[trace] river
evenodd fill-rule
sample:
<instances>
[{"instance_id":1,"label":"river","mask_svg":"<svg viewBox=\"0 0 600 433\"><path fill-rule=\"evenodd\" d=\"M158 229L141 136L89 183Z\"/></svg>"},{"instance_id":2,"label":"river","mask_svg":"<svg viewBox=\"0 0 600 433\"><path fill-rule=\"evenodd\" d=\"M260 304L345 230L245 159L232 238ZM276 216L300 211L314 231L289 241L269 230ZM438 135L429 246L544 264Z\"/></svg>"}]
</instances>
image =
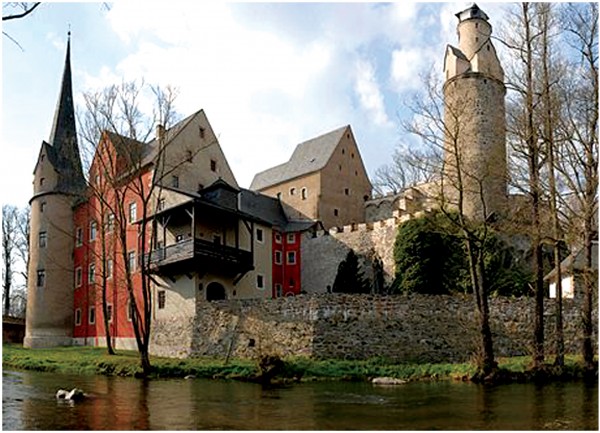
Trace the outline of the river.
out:
<instances>
[{"instance_id":1,"label":"river","mask_svg":"<svg viewBox=\"0 0 600 433\"><path fill-rule=\"evenodd\" d=\"M98 376L81 376L4 370L3 375L2 430L127 430L138 429L161 430L397 430L445 429L460 430L598 430L598 386L586 386L581 383L561 383L542 386L519 384L491 387L455 382L412 383L395 387L378 387L367 383L319 382L267 388L255 384L230 381L190 380L176 379L143 381L138 379ZM55 392L61 388L69 389L78 386L91 396L83 402L73 405L54 399Z\"/></svg>"}]
</instances>

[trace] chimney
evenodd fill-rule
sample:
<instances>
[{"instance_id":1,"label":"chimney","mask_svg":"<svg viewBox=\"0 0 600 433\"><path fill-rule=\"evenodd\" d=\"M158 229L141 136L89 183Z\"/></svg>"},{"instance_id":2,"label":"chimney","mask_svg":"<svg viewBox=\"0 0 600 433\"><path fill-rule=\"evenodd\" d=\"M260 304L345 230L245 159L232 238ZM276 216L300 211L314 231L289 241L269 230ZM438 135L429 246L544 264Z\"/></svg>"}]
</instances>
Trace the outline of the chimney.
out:
<instances>
[{"instance_id":1,"label":"chimney","mask_svg":"<svg viewBox=\"0 0 600 433\"><path fill-rule=\"evenodd\" d=\"M165 128L162 124L158 123L156 127L156 138L158 141L162 141L164 140L165 132Z\"/></svg>"}]
</instances>

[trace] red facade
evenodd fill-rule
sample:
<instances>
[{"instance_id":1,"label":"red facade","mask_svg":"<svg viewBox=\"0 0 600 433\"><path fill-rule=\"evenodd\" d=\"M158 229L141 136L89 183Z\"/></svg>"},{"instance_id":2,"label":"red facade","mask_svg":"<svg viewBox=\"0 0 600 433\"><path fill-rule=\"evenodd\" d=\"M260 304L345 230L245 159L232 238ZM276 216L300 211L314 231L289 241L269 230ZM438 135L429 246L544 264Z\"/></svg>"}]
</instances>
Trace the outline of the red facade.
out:
<instances>
[{"instance_id":1,"label":"red facade","mask_svg":"<svg viewBox=\"0 0 600 433\"><path fill-rule=\"evenodd\" d=\"M301 237L300 233L283 233L273 230L272 250L273 252L272 262L273 276L272 274L273 286L273 298L284 296L299 295L301 290Z\"/></svg>"}]
</instances>

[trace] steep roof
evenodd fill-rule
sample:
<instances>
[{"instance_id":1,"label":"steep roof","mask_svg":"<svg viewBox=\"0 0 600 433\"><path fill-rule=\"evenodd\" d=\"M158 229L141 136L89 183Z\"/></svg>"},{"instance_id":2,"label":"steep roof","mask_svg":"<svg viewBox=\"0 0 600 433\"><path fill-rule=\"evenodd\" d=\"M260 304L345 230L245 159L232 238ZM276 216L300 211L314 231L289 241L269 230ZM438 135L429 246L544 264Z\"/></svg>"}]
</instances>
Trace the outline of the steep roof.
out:
<instances>
[{"instance_id":1,"label":"steep roof","mask_svg":"<svg viewBox=\"0 0 600 433\"><path fill-rule=\"evenodd\" d=\"M84 188L85 184L78 145L72 89L72 79L70 59L70 31L69 33L63 75L49 142L45 144L50 161L58 173L57 191L72 193L80 192Z\"/></svg>"},{"instance_id":2,"label":"steep roof","mask_svg":"<svg viewBox=\"0 0 600 433\"><path fill-rule=\"evenodd\" d=\"M582 247L564 259L561 263L561 271L563 275L568 274L572 274L585 269L585 249ZM592 241L592 270L598 270L598 241ZM547 281L556 278L556 269L552 269L543 279Z\"/></svg>"},{"instance_id":3,"label":"steep roof","mask_svg":"<svg viewBox=\"0 0 600 433\"><path fill-rule=\"evenodd\" d=\"M271 168L256 174L251 184L250 189L255 190L260 190L322 169L326 165L344 134L351 127L347 125L335 130L301 143L297 146L288 162Z\"/></svg>"}]
</instances>

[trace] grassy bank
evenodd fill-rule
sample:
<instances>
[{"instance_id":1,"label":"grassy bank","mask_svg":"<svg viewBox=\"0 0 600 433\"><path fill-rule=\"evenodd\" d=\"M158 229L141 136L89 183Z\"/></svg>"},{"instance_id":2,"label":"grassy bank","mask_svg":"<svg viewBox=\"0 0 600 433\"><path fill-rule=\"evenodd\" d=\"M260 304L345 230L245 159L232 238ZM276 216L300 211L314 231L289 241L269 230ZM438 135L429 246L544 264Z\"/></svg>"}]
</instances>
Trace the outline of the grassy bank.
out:
<instances>
[{"instance_id":1,"label":"grassy bank","mask_svg":"<svg viewBox=\"0 0 600 433\"><path fill-rule=\"evenodd\" d=\"M419 380L465 380L475 372L475 366L469 363L451 364L397 364L381 359L373 359L365 361L333 360L315 360L299 357L285 358L283 368L277 377L284 380L344 380L365 381L374 377L389 376L410 381ZM3 345L3 368L8 368L77 374L93 374L127 376L136 376L141 373L137 352L119 351L117 355L109 356L104 348L82 347L72 347L45 349L26 349L17 345ZM260 374L257 362L250 360L231 359L226 365L223 359L200 358L178 359L151 357L151 362L154 368L153 377L170 378L184 377L191 374L198 378L252 380ZM505 372L518 375L526 372L531 361L530 357L499 358L499 367ZM572 373L568 376L576 377L580 368L579 357L566 358L566 370Z\"/></svg>"}]
</instances>

